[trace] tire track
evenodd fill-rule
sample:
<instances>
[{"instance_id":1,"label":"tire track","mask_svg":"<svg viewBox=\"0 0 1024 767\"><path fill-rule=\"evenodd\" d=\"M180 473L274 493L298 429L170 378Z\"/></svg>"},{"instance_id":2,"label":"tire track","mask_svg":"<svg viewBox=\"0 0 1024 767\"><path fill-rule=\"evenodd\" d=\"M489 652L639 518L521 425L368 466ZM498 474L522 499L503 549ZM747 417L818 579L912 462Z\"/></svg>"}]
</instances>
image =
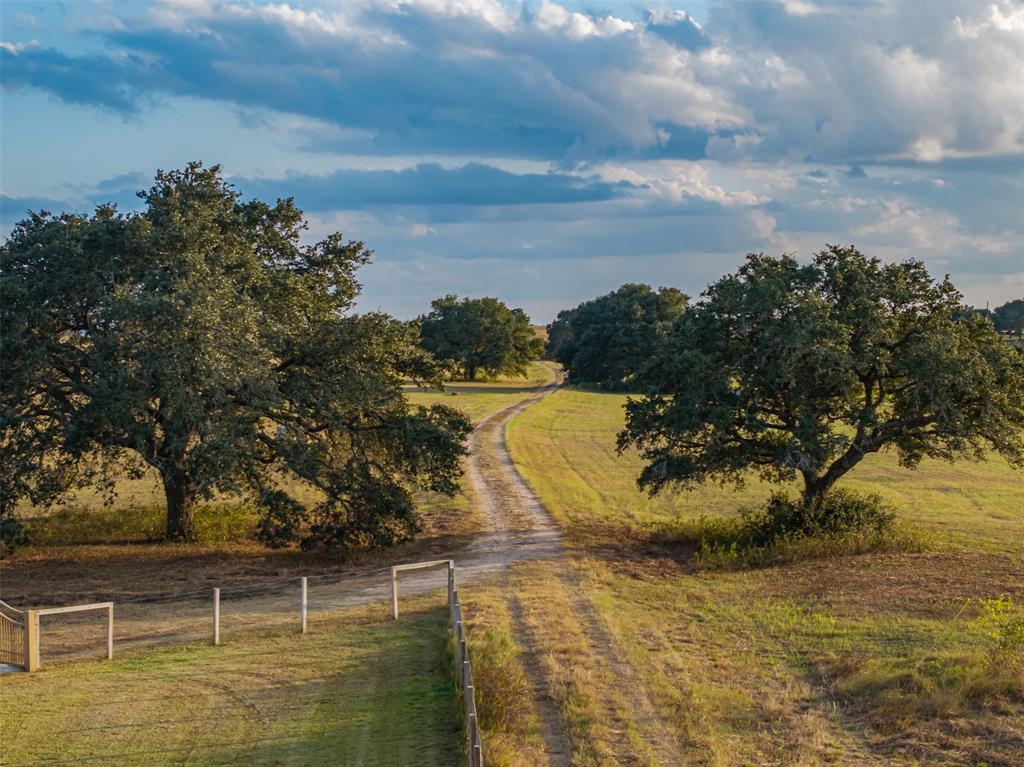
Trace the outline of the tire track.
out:
<instances>
[{"instance_id":1,"label":"tire track","mask_svg":"<svg viewBox=\"0 0 1024 767\"><path fill-rule=\"evenodd\" d=\"M516 469L507 448L507 430L509 422L525 409L556 390L561 381L557 379L554 384L516 405L496 413L481 423L475 432L467 476L474 489L474 495L488 521L490 541L472 546L493 544L523 553L529 552L532 556L510 557L509 562L521 559L560 559L558 578L567 593L592 655L608 678L613 679L630 709L631 717L659 762L667 767L685 764L684 759L673 739L666 731L646 691L644 684L617 645L593 604L584 596L583 585L572 569L559 527ZM536 657L543 651L523 621L521 604L513 596L509 605L517 635L516 639L524 648L528 675L532 680L544 678ZM613 746L618 764L636 762L635 750L627 738L627 722L611 700L604 700L601 706L614 737ZM552 710L550 690L544 689L535 696L539 709L545 704ZM563 764L558 751L548 746L552 764Z\"/></svg>"}]
</instances>

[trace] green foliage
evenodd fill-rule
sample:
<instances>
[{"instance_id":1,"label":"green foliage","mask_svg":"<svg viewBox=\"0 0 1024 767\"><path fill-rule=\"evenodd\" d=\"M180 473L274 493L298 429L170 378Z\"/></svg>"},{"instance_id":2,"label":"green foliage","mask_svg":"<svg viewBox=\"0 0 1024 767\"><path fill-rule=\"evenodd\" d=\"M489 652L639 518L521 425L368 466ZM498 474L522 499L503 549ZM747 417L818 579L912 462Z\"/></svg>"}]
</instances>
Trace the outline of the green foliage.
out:
<instances>
[{"instance_id":1,"label":"green foliage","mask_svg":"<svg viewBox=\"0 0 1024 767\"><path fill-rule=\"evenodd\" d=\"M992 319L996 329L1000 331L1011 331L1019 334L1024 332L1024 298L1011 301L996 308L992 313Z\"/></svg>"},{"instance_id":2,"label":"green foliage","mask_svg":"<svg viewBox=\"0 0 1024 767\"><path fill-rule=\"evenodd\" d=\"M418 319L422 346L437 359L455 368L466 380L473 381L481 370L489 377L503 375L524 376L530 363L543 353L543 343L532 330L528 317L522 309L511 309L495 298L465 298L460 300L454 294L432 301L432 312Z\"/></svg>"},{"instance_id":3,"label":"green foliage","mask_svg":"<svg viewBox=\"0 0 1024 767\"><path fill-rule=\"evenodd\" d=\"M674 288L660 288L657 292L643 284L627 284L610 293L561 312L548 329L547 355L564 365L569 383L577 384L595 384L610 390L629 388L654 354L673 322L685 309L689 297Z\"/></svg>"},{"instance_id":4,"label":"green foliage","mask_svg":"<svg viewBox=\"0 0 1024 767\"><path fill-rule=\"evenodd\" d=\"M695 546L699 565L713 569L757 566L846 554L885 551L920 551L926 546L922 535L898 525L895 512L876 495L862 495L835 489L824 498L820 506L811 508L782 494L774 494L763 508L741 510L740 519L718 519L703 517L695 523L683 525L678 535L679 540Z\"/></svg>"},{"instance_id":5,"label":"green foliage","mask_svg":"<svg viewBox=\"0 0 1024 767\"><path fill-rule=\"evenodd\" d=\"M49 514L24 522L32 543L37 546L62 546L69 545L134 543L159 539L164 535L166 520L166 507L152 504L133 504L117 508L86 508L75 506L63 507ZM253 539L265 511L255 505L231 503L204 503L196 507L193 519L193 541L199 544L210 545Z\"/></svg>"},{"instance_id":6,"label":"green foliage","mask_svg":"<svg viewBox=\"0 0 1024 767\"><path fill-rule=\"evenodd\" d=\"M805 505L818 508L836 481L868 455L887 447L895 449L903 466L914 467L924 458L983 458L988 447L1000 453L1015 467L1024 466L1024 359L1001 340L989 322L962 311L960 296L948 280L934 283L920 261L885 264L850 247L830 246L804 266L791 257L749 256L744 266L709 287L701 301L680 317L644 377L646 397L628 402L626 426L617 439L620 451L636 446L647 463L638 482L653 493L669 485L692 486L713 479L740 484L749 469L774 482L803 478Z\"/></svg>"},{"instance_id":7,"label":"green foliage","mask_svg":"<svg viewBox=\"0 0 1024 767\"><path fill-rule=\"evenodd\" d=\"M896 520L896 511L884 503L878 495L862 495L842 490L835 490L827 495L818 506L810 507L783 494L774 494L762 511L744 513L743 523L751 545L769 545L785 538L796 536L841 536L851 533L865 532L883 534L891 530Z\"/></svg>"},{"instance_id":8,"label":"green foliage","mask_svg":"<svg viewBox=\"0 0 1024 767\"><path fill-rule=\"evenodd\" d=\"M307 530L306 544L344 546L361 539L388 544L407 537L417 529L410 494L415 483L440 492L454 492L470 424L460 412L440 406L410 409L401 389L407 379L440 381L442 370L419 346L416 330L384 314L351 315L359 287L354 273L371 255L362 244L334 234L313 245L299 244L305 221L291 200L243 202L214 168L193 163L184 170L158 173L141 213L125 215L103 205L92 215L38 213L17 224L0 251L4 389L0 394L0 456L8 470L0 478L0 515L22 498L45 507L73 488L99 483L112 494L116 477L138 470L133 453L160 472L167 498L167 537L191 539L196 504L223 492L267 504L277 542ZM297 478L321 491L326 500L310 509L280 502L284 480Z\"/></svg>"},{"instance_id":9,"label":"green foliage","mask_svg":"<svg viewBox=\"0 0 1024 767\"><path fill-rule=\"evenodd\" d=\"M976 619L984 634L991 642L991 656L995 663L1012 663L1024 667L1024 616L1019 605L1007 594L996 598L979 600L981 615Z\"/></svg>"},{"instance_id":10,"label":"green foliage","mask_svg":"<svg viewBox=\"0 0 1024 767\"><path fill-rule=\"evenodd\" d=\"M18 548L28 543L29 539L22 523L16 519L9 518L0 518L0 560Z\"/></svg>"}]
</instances>

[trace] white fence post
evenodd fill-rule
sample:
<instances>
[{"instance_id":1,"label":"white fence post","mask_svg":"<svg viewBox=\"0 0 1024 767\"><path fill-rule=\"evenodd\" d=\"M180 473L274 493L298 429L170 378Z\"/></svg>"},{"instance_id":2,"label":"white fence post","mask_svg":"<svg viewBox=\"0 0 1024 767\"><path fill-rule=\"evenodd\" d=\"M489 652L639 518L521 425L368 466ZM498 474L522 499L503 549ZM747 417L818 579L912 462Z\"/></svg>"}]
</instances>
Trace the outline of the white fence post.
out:
<instances>
[{"instance_id":1,"label":"white fence post","mask_svg":"<svg viewBox=\"0 0 1024 767\"><path fill-rule=\"evenodd\" d=\"M397 570L395 566L391 566L392 593L392 612L394 621L398 619L398 601L397 578Z\"/></svg>"},{"instance_id":2,"label":"white fence post","mask_svg":"<svg viewBox=\"0 0 1024 767\"><path fill-rule=\"evenodd\" d=\"M107 660L113 659L114 626L113 617L113 602L108 606L107 617Z\"/></svg>"},{"instance_id":3,"label":"white fence post","mask_svg":"<svg viewBox=\"0 0 1024 767\"><path fill-rule=\"evenodd\" d=\"M301 600L300 607L301 633L303 634L307 633L307 599L308 581L306 575L301 578Z\"/></svg>"},{"instance_id":4,"label":"white fence post","mask_svg":"<svg viewBox=\"0 0 1024 767\"><path fill-rule=\"evenodd\" d=\"M220 588L213 588L213 645L219 645L220 639Z\"/></svg>"}]
</instances>

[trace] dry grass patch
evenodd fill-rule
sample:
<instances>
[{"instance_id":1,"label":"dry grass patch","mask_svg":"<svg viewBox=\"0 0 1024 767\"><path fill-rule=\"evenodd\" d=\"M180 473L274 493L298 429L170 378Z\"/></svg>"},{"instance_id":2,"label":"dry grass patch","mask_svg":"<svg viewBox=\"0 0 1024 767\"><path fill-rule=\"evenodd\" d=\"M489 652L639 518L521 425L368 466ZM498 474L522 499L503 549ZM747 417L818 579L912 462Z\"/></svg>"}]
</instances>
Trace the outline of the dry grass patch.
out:
<instances>
[{"instance_id":1,"label":"dry grass patch","mask_svg":"<svg viewBox=\"0 0 1024 767\"><path fill-rule=\"evenodd\" d=\"M468 644L473 670L478 712L488 763L500 767L534 767L545 763L542 727L531 681L526 668L522 648L513 637L512 619L508 609L508 588L493 581L488 584L477 584L460 594L468 627Z\"/></svg>"},{"instance_id":2,"label":"dry grass patch","mask_svg":"<svg viewBox=\"0 0 1024 767\"><path fill-rule=\"evenodd\" d=\"M519 658L541 721L542 729L541 738L551 750L560 751L567 745L572 764L581 767L660 764L639 729L623 688L624 680L615 677L597 649L593 647L576 608L575 582L564 561L522 563L515 566L509 584L502 592L473 590L468 613L472 618L474 635L479 631L477 620L487 627L499 616L509 634L517 637L530 652L519 653ZM505 700L510 697L510 689L493 692ZM521 677L515 675L513 684L519 686ZM495 682L505 686L500 677L495 677Z\"/></svg>"},{"instance_id":3,"label":"dry grass patch","mask_svg":"<svg viewBox=\"0 0 1024 767\"><path fill-rule=\"evenodd\" d=\"M814 540L809 551L790 551L767 567L710 571L702 568L694 530L706 524L732 524L742 507L763 504L771 488L755 481L738 493L714 486L650 498L636 490L637 457L615 455L615 435L622 423L621 396L563 390L523 412L509 427L510 452L531 486L566 530L582 567L591 574L585 585L637 673L643 677L661 718L685 745L695 765L936 764L1016 764L1024 750L1024 682L1018 664L992 659L995 642L979 621L981 600L1024 593L1024 477L999 461L950 465L926 460L916 473L899 468L891 455L871 456L843 484L862 492L875 492L897 507L904 521L924 532L928 546L898 546L896 552L851 555L858 547L830 547ZM1009 619L1024 621L1024 608L1017 599Z\"/></svg>"}]
</instances>

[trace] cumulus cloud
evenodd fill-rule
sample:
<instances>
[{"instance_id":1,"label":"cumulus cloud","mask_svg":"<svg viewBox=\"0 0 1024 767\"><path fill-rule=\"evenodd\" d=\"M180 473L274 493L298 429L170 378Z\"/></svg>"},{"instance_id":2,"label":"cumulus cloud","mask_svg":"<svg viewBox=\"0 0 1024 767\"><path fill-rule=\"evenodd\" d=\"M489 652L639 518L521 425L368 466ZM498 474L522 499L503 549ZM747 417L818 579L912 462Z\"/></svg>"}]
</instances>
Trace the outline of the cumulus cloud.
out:
<instances>
[{"instance_id":1,"label":"cumulus cloud","mask_svg":"<svg viewBox=\"0 0 1024 767\"><path fill-rule=\"evenodd\" d=\"M479 292L488 281L519 291L547 289L537 305L583 298L630 279L679 284L693 294L750 250L812 252L827 241L853 242L887 258L921 257L964 278L994 300L1017 288L997 286L1023 269L1024 77L1024 9L1015 0L930 0L928 7L894 0L755 0L712 2L705 24L677 9L590 11L548 0L372 0L254 3L241 0L165 0L146 5L74 4L55 33L44 14L33 25L5 23L0 63L7 121L21 103L57 102L75 118L165 131L170 144L187 120L188 136L172 159L221 161L224 144L203 143L196 103L220 110L240 127L231 139L260 135L268 156L228 170L241 193L266 199L292 195L314 220L313 235L338 228L370 242L379 255L366 280L371 297L401 314L387 276L404 270L425 275L417 290ZM130 208L152 174L148 168L89 185L44 184L8 176L1 206L4 225L37 207L83 210L108 199ZM108 173L139 165L134 157ZM69 119L67 141L77 140Z\"/></svg>"},{"instance_id":2,"label":"cumulus cloud","mask_svg":"<svg viewBox=\"0 0 1024 767\"><path fill-rule=\"evenodd\" d=\"M70 53L46 46L3 47L3 86L45 90L66 101L130 113L158 93L192 96L299 114L367 133L350 141L348 149L368 153L416 150L457 154L469 151L550 159L632 155L700 157L707 146L718 159L781 158L843 163L902 158L932 163L947 158L1018 154L1024 149L1024 78L1007 76L1024 68L1024 12L1016 3L935 0L924 14L916 4L754 0L715 6L705 29L683 11L649 12L638 22L603 13L573 11L548 0L538 6L480 2L413 0L401 3L353 3L325 9L226 2L164 3L128 19L114 18L93 32L106 45L89 53Z\"/></svg>"}]
</instances>

